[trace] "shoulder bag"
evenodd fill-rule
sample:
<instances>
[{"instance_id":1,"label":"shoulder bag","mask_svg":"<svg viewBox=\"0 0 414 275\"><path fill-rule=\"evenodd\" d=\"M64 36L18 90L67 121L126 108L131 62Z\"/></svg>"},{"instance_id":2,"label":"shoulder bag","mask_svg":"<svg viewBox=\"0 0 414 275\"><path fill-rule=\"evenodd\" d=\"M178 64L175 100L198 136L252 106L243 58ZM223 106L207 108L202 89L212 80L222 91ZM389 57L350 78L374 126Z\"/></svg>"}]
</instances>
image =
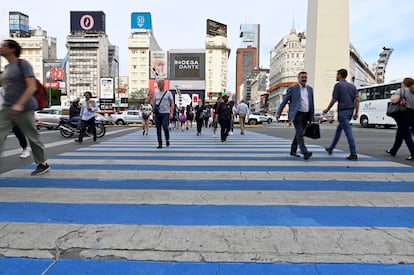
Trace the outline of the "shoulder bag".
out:
<instances>
[{"instance_id":1,"label":"shoulder bag","mask_svg":"<svg viewBox=\"0 0 414 275\"><path fill-rule=\"evenodd\" d=\"M168 91L164 91L164 93L161 98L159 102L158 103L157 105L156 103L153 110L154 114L159 114L159 106L161 103L163 99L167 92Z\"/></svg>"},{"instance_id":2,"label":"shoulder bag","mask_svg":"<svg viewBox=\"0 0 414 275\"><path fill-rule=\"evenodd\" d=\"M400 100L396 103L388 102L386 115L392 117L394 117L401 113L405 111L406 100L405 95L405 90L401 88L402 91L400 95Z\"/></svg>"}]
</instances>

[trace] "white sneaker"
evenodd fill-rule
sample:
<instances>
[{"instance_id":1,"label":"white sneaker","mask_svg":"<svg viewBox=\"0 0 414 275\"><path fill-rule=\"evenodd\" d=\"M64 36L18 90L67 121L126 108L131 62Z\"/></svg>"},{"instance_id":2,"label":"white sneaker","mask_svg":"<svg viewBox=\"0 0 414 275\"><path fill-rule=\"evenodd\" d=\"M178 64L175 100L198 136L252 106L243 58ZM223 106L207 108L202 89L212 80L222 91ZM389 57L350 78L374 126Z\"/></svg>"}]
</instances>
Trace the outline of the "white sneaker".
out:
<instances>
[{"instance_id":1,"label":"white sneaker","mask_svg":"<svg viewBox=\"0 0 414 275\"><path fill-rule=\"evenodd\" d=\"M233 134L232 130L230 133L231 137Z\"/></svg>"},{"instance_id":2,"label":"white sneaker","mask_svg":"<svg viewBox=\"0 0 414 275\"><path fill-rule=\"evenodd\" d=\"M25 159L29 157L30 157L30 151L28 149L24 149L20 155L20 158Z\"/></svg>"},{"instance_id":3,"label":"white sneaker","mask_svg":"<svg viewBox=\"0 0 414 275\"><path fill-rule=\"evenodd\" d=\"M216 138L216 136L217 135L213 134L213 138Z\"/></svg>"}]
</instances>

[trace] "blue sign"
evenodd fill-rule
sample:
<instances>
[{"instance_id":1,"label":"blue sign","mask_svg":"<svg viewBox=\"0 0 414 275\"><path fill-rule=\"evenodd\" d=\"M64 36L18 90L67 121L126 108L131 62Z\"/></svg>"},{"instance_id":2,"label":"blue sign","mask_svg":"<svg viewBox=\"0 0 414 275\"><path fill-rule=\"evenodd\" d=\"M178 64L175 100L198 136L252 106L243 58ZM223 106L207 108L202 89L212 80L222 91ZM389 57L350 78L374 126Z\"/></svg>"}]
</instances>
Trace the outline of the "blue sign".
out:
<instances>
[{"instance_id":1,"label":"blue sign","mask_svg":"<svg viewBox=\"0 0 414 275\"><path fill-rule=\"evenodd\" d=\"M149 13L132 13L131 16L131 29L143 29L150 30L152 29L151 14Z\"/></svg>"}]
</instances>

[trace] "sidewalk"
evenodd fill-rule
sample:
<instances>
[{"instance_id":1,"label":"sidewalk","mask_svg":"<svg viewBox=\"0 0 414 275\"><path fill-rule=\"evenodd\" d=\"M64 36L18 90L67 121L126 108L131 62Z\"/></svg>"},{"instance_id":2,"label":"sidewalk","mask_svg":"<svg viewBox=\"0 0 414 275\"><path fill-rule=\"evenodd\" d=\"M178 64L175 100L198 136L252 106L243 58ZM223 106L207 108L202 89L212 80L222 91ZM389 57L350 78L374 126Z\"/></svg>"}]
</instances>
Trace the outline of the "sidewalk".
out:
<instances>
[{"instance_id":1,"label":"sidewalk","mask_svg":"<svg viewBox=\"0 0 414 275\"><path fill-rule=\"evenodd\" d=\"M197 136L194 129L182 132L177 130L171 133L171 144L170 148L156 149L155 130L151 129L149 136L142 136L141 129L134 133L60 155L50 159L51 172L38 177L29 177L33 165L5 173L0 180L0 252L0 274L134 274L244 274L388 274L392 273L407 274L414 272L414 250L412 229L414 225L414 168L361 155L357 162L344 161L345 152L337 151L329 157L321 146L308 146L314 155L307 161L289 156L290 141L247 131L246 136L232 135L223 143L212 137L211 129L203 129L202 136Z\"/></svg>"}]
</instances>

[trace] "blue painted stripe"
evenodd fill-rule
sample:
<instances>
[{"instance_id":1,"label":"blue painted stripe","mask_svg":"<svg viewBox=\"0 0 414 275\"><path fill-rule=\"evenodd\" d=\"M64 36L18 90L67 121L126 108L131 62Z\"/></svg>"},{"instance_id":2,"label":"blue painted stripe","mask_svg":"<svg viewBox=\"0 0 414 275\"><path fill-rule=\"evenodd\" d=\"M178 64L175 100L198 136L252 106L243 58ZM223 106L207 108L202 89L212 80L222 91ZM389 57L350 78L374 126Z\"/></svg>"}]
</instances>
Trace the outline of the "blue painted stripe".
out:
<instances>
[{"instance_id":1,"label":"blue painted stripe","mask_svg":"<svg viewBox=\"0 0 414 275\"><path fill-rule=\"evenodd\" d=\"M108 165L92 164L55 164L51 165L51 169L64 170L99 170L106 171L110 170L115 171L124 171L128 170L141 171L176 171L207 172L228 172L232 171L241 172L328 172L326 171L349 173L414 173L414 167L386 167L364 166L307 166L305 161L303 166L256 166L214 165L190 166L168 165L164 165L160 164L156 165L149 165L143 164L138 160L136 165L130 164L124 164L120 165L116 164L108 163ZM22 168L23 169L28 169L33 170L36 166L33 164Z\"/></svg>"},{"instance_id":2,"label":"blue painted stripe","mask_svg":"<svg viewBox=\"0 0 414 275\"><path fill-rule=\"evenodd\" d=\"M109 178L101 179L92 178L88 179L82 178L61 178L57 180L53 178L0 178L0 187L31 188L77 188L100 189L122 189L165 190L243 190L253 191L255 190L292 191L335 191L376 192L414 192L414 181L407 182L373 181L351 181L297 180L231 180L227 179L217 180L200 180L194 179L190 180L180 179L133 179Z\"/></svg>"},{"instance_id":3,"label":"blue painted stripe","mask_svg":"<svg viewBox=\"0 0 414 275\"><path fill-rule=\"evenodd\" d=\"M38 259L16 258L0 258L0 274L14 275L31 274L42 274L53 261L49 259Z\"/></svg>"},{"instance_id":4,"label":"blue painted stripe","mask_svg":"<svg viewBox=\"0 0 414 275\"><path fill-rule=\"evenodd\" d=\"M314 275L341 274L364 275L368 274L385 275L394 274L405 275L414 274L414 264L376 264L342 263L325 263L313 264L291 263L250 263L242 262L238 263L192 262L166 262L115 260L96 260L74 259L63 259L58 261L52 266L47 274L55 275L78 274L98 274L102 275L125 274L136 274L149 275L158 274L181 275L207 274L230 275L234 274L241 275L264 274L283 274L300 275L305 274ZM27 274L42 274L36 270L42 270L44 262L51 262L51 260L37 259L1 258L0 263L1 272L4 274L14 275Z\"/></svg>"},{"instance_id":5,"label":"blue painted stripe","mask_svg":"<svg viewBox=\"0 0 414 275\"><path fill-rule=\"evenodd\" d=\"M119 204L74 204L58 203L2 202L0 206L0 222L25 222L75 224L133 224L156 225L195 226L298 226L317 226L394 227L414 227L414 207L359 207L337 206L255 206L233 205L141 205Z\"/></svg>"}]
</instances>

